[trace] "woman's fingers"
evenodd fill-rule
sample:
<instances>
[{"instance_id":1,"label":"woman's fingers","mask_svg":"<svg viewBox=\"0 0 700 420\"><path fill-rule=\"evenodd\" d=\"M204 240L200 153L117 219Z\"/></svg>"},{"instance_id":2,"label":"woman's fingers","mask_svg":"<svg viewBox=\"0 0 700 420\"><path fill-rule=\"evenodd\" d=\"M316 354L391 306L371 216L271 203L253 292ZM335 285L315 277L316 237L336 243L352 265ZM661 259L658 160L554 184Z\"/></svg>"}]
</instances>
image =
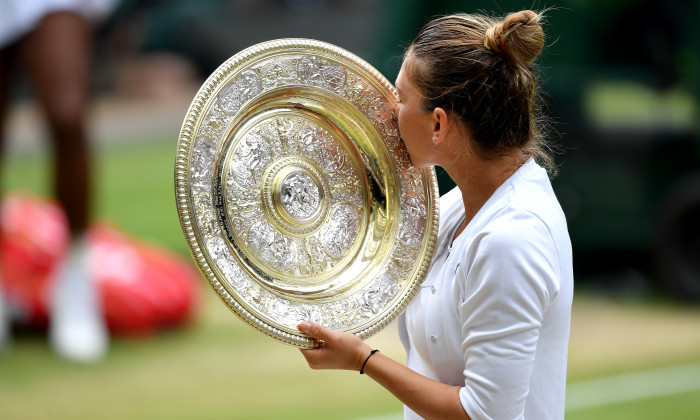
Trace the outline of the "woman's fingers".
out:
<instances>
[{"instance_id":1,"label":"woman's fingers","mask_svg":"<svg viewBox=\"0 0 700 420\"><path fill-rule=\"evenodd\" d=\"M325 343L328 338L329 330L319 324L308 321L303 321L298 325L298 329L305 334L318 341L320 347L311 349L300 349L307 362L312 369L316 369L333 368L327 362L328 353L325 347ZM335 358L331 357L331 361L336 361Z\"/></svg>"},{"instance_id":2,"label":"woman's fingers","mask_svg":"<svg viewBox=\"0 0 700 420\"><path fill-rule=\"evenodd\" d=\"M319 347L314 349L302 349L301 351L310 367L314 369L336 369L359 370L362 360L371 349L357 337L349 333L336 331L327 328L317 323L307 321L303 321L298 325L298 329L305 334L319 341Z\"/></svg>"}]
</instances>

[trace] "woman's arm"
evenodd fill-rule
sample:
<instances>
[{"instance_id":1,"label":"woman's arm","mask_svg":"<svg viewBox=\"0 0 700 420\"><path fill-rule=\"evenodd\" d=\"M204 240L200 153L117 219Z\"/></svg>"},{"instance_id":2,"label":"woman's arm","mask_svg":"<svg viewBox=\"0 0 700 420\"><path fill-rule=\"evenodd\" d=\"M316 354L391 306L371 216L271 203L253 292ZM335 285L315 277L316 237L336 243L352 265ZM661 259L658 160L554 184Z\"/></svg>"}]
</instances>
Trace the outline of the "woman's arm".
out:
<instances>
[{"instance_id":1,"label":"woman's arm","mask_svg":"<svg viewBox=\"0 0 700 420\"><path fill-rule=\"evenodd\" d=\"M469 419L461 404L459 396L460 387L445 384L432 380L377 352L368 359L364 369L365 373L389 391L412 410L426 419ZM360 371L372 348L352 334L331 330L312 322L304 321L299 326L300 331L319 341L320 347L313 349L302 349L301 352L312 369L339 369Z\"/></svg>"}]
</instances>

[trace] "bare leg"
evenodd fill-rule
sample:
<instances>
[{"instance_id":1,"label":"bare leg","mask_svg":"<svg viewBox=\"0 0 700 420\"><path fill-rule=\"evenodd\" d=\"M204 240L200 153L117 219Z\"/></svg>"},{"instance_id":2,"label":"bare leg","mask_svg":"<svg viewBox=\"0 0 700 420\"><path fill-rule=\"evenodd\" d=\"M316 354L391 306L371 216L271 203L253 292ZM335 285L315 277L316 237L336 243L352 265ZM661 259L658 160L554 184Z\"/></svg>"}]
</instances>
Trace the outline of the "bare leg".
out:
<instances>
[{"instance_id":1,"label":"bare leg","mask_svg":"<svg viewBox=\"0 0 700 420\"><path fill-rule=\"evenodd\" d=\"M88 23L78 14L62 12L48 15L33 32L21 41L21 52L23 60L46 116L52 135L54 154L54 185L56 197L66 212L71 232L74 236L82 234L86 230L89 218L90 196L90 174L89 155L86 131L86 119L88 103L90 29Z\"/></svg>"}]
</instances>

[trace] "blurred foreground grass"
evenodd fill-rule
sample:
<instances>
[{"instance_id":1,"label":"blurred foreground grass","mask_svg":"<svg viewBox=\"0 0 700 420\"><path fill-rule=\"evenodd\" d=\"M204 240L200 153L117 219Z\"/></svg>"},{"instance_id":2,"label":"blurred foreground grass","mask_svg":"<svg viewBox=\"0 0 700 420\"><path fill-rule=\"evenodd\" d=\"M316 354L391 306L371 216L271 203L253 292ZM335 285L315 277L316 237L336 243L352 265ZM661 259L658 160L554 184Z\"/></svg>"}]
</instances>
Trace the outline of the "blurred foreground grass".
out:
<instances>
[{"instance_id":1,"label":"blurred foreground grass","mask_svg":"<svg viewBox=\"0 0 700 420\"><path fill-rule=\"evenodd\" d=\"M52 354L43 335L17 336L11 353L0 357L0 419L256 419L351 418L401 410L388 394L366 377L346 372L314 372L307 368L300 353L294 348L277 343L248 327L233 316L212 294L207 292L200 320L185 330L162 333L151 337L115 339L106 360L97 366L77 366L61 361Z\"/></svg>"},{"instance_id":2,"label":"blurred foreground grass","mask_svg":"<svg viewBox=\"0 0 700 420\"><path fill-rule=\"evenodd\" d=\"M55 358L42 334L25 334L18 336L9 352L0 356L0 419L345 419L400 413L402 407L391 395L368 378L351 372L318 372L309 370L298 351L261 335L234 317L203 282L202 314L189 328L147 337L114 339L107 360L96 366L76 366ZM700 361L700 308L681 306L669 301L617 301L581 294L575 298L570 351L569 378L571 383L601 376ZM103 148L96 153L95 214L98 220L108 220L132 235L169 248L189 258L175 210L173 187L174 138L135 146ZM567 412L567 419L655 419L661 416L680 420L700 418L700 390L683 393ZM14 157L5 167L5 191L23 190L46 195L49 190L47 157L40 155ZM404 360L393 325L369 340L385 354Z\"/></svg>"}]
</instances>

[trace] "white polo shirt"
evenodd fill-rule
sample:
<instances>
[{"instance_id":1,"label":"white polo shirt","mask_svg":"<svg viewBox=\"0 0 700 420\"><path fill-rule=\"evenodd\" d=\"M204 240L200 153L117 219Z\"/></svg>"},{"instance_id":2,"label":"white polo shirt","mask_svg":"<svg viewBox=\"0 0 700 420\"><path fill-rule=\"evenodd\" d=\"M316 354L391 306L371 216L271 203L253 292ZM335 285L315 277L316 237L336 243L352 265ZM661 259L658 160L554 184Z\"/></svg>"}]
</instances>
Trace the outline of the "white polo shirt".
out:
<instances>
[{"instance_id":1,"label":"white polo shirt","mask_svg":"<svg viewBox=\"0 0 700 420\"><path fill-rule=\"evenodd\" d=\"M512 419L545 420L564 419L567 355L573 286L571 246L565 218L546 173L534 160L530 159L501 186L494 193L455 241L451 243L456 229L464 219L461 192L456 188L441 198L440 227L436 251L430 271L416 298L399 320L401 338L407 351L407 366L428 377L447 384L461 385L460 400L471 419ZM405 407L405 419L421 418Z\"/></svg>"}]
</instances>

